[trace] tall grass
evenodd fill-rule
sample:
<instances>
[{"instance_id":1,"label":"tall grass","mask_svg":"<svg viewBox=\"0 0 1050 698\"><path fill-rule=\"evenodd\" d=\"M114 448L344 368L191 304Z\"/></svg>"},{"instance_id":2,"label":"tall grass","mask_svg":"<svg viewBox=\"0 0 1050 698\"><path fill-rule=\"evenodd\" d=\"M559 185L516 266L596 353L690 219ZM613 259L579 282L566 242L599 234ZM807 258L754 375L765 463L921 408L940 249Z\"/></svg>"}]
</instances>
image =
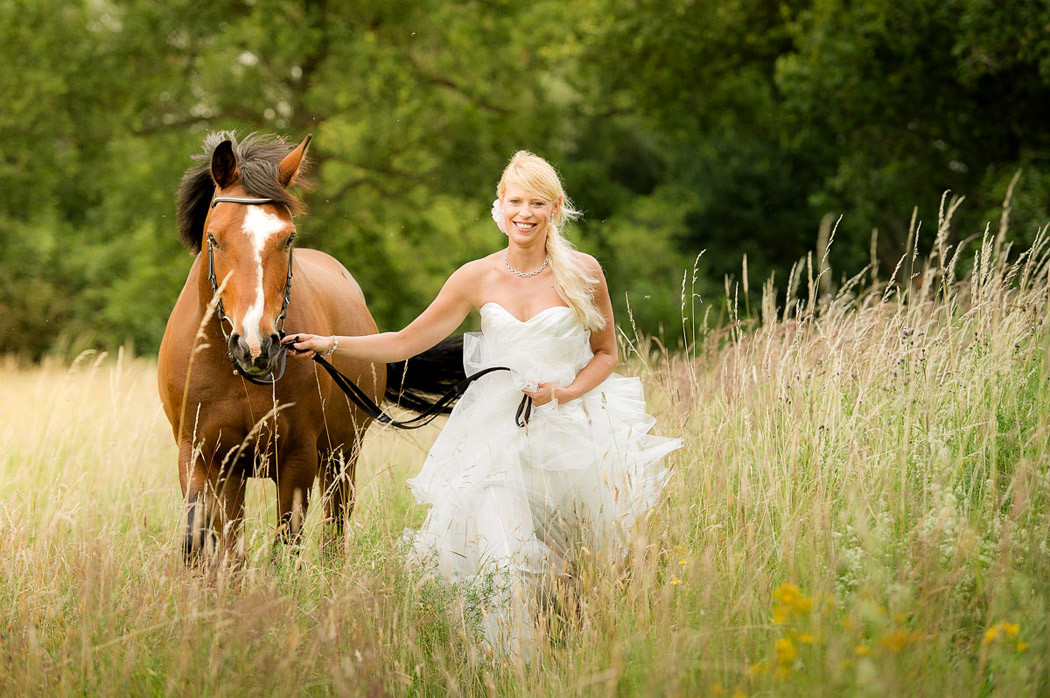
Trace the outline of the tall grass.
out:
<instances>
[{"instance_id":1,"label":"tall grass","mask_svg":"<svg viewBox=\"0 0 1050 698\"><path fill-rule=\"evenodd\" d=\"M654 353L643 339L626 371L641 373L662 432L684 436L666 501L639 532L625 568L584 564L575 585L580 606L570 620L555 618L533 661L525 665L482 651L462 597L403 563L402 532L423 519L403 484L417 469L434 434L371 432L358 471L358 503L341 556L322 554L318 506L310 513L302 556L269 562L276 517L273 486L258 480L248 490L247 561L239 573L206 578L183 567L178 544L180 506L173 441L156 399L153 362L121 356L29 367L8 360L0 375L0 694L353 695L573 694L784 695L1045 695L1050 689L1050 379L1046 235L1030 250L1012 256L1002 237L988 236L972 250L948 248L949 210L941 219L933 254L920 270L910 254L887 282L863 275L822 297L823 254L798 268L779 307L770 284L754 317L735 317L726 331L708 330L691 300L684 307L696 340L682 353Z\"/></svg>"}]
</instances>

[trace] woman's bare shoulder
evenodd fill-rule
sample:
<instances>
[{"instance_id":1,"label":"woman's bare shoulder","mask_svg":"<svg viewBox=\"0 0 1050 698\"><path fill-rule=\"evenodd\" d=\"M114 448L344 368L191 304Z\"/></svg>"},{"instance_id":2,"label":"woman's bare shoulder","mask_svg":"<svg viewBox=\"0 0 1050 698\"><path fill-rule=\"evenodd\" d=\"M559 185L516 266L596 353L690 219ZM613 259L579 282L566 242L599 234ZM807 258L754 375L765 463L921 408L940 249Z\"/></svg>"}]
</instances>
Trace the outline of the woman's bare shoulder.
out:
<instances>
[{"instance_id":1,"label":"woman's bare shoulder","mask_svg":"<svg viewBox=\"0 0 1050 698\"><path fill-rule=\"evenodd\" d=\"M479 289L487 288L496 269L493 260L494 254L465 263L450 275L445 285L447 290L462 298L469 300L472 304L477 305Z\"/></svg>"},{"instance_id":2,"label":"woman's bare shoulder","mask_svg":"<svg viewBox=\"0 0 1050 698\"><path fill-rule=\"evenodd\" d=\"M578 263L580 264L589 271L602 273L602 267L596 258L589 254L577 250L573 250L572 253L575 257Z\"/></svg>"},{"instance_id":3,"label":"woman's bare shoulder","mask_svg":"<svg viewBox=\"0 0 1050 698\"><path fill-rule=\"evenodd\" d=\"M465 263L454 272L452 276L462 278L466 280L475 281L495 269L495 262L500 253L495 253Z\"/></svg>"}]
</instances>

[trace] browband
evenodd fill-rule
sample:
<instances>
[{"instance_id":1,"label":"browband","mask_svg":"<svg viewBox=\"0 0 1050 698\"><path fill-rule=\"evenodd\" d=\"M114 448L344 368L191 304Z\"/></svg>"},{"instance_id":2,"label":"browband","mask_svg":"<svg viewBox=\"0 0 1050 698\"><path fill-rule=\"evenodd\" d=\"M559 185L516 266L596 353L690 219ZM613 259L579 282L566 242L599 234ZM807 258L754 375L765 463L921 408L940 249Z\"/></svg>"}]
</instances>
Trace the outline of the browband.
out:
<instances>
[{"instance_id":1,"label":"browband","mask_svg":"<svg viewBox=\"0 0 1050 698\"><path fill-rule=\"evenodd\" d=\"M274 199L264 198L245 197L233 196L217 196L212 199L210 208L214 208L219 202L225 202L249 205L258 205L270 203L274 203Z\"/></svg>"}]
</instances>

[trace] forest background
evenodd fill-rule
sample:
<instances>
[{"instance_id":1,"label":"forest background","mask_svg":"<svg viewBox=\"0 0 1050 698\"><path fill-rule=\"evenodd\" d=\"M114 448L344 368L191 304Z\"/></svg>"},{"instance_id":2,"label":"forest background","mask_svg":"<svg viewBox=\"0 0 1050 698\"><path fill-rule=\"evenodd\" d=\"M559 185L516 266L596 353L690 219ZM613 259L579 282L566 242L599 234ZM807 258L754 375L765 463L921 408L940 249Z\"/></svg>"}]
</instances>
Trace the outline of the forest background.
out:
<instances>
[{"instance_id":1,"label":"forest background","mask_svg":"<svg viewBox=\"0 0 1050 698\"><path fill-rule=\"evenodd\" d=\"M977 236L998 217L1006 189L1018 171L1010 226L1020 250L1050 217L1050 5L1043 0L674 0L473 1L379 0L354 2L85 0L0 0L0 329L0 352L36 357L128 344L138 353L153 352L192 258L176 242L174 193L207 131L276 132L295 142L312 132L316 187L306 198L311 214L298 222L301 245L329 250L359 278L381 329L396 329L423 309L455 266L503 245L489 214L500 170L513 152L525 147L555 162L584 217L570 235L604 264L621 321L628 302L639 329L676 346L680 336L683 279L700 253L694 290L717 304L727 275L739 281L746 254L752 295L772 272L783 287L788 267L816 247L821 221L841 218L830 257L834 280L852 274L874 259L887 274L905 249L913 208L932 234L942 192L967 198L955 216L957 237Z\"/></svg>"}]
</instances>

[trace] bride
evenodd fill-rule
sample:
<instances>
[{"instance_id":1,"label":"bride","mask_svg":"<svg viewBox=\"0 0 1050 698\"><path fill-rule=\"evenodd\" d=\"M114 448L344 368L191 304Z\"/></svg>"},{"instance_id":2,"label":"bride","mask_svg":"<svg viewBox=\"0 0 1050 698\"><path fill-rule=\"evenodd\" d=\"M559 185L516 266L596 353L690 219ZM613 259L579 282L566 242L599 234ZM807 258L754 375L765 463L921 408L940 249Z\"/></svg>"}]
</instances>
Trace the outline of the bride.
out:
<instances>
[{"instance_id":1,"label":"bride","mask_svg":"<svg viewBox=\"0 0 1050 698\"><path fill-rule=\"evenodd\" d=\"M500 178L492 218L509 239L506 249L468 263L453 273L429 307L403 330L366 336L319 336L302 333L286 338L300 356L337 354L381 363L401 361L431 348L455 330L473 308L480 310L482 331L464 337L464 366L468 376L490 366L508 366L513 371L488 374L468 387L429 453L419 475L407 482L419 501L432 506L421 528L411 537L416 555L450 580L467 582L496 577L503 597L484 622L485 638L496 647L527 658L535 627L535 609L544 580L572 575L572 562L582 549L622 555L630 526L654 506L670 474L662 465L663 457L681 445L680 440L649 435L655 420L646 413L641 381L613 374L618 361L614 319L606 281L597 260L574 249L560 232L566 221L578 218L554 168L544 159L522 150L514 155ZM515 411L523 391L535 406L525 427L516 426Z\"/></svg>"}]
</instances>

